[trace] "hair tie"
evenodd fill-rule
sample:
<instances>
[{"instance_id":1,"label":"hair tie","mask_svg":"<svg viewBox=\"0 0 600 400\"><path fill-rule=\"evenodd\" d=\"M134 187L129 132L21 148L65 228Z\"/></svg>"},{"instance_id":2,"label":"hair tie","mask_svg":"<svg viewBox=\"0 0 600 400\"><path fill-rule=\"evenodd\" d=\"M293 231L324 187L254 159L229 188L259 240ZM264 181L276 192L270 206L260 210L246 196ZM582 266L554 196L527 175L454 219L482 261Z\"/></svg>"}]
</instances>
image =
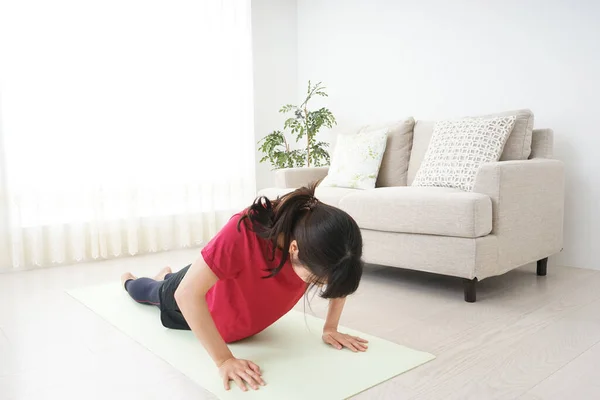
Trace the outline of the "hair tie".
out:
<instances>
[{"instance_id":1,"label":"hair tie","mask_svg":"<svg viewBox=\"0 0 600 400\"><path fill-rule=\"evenodd\" d=\"M312 197L307 203L305 207L306 210L312 211L314 208L319 202L317 198L316 197Z\"/></svg>"}]
</instances>

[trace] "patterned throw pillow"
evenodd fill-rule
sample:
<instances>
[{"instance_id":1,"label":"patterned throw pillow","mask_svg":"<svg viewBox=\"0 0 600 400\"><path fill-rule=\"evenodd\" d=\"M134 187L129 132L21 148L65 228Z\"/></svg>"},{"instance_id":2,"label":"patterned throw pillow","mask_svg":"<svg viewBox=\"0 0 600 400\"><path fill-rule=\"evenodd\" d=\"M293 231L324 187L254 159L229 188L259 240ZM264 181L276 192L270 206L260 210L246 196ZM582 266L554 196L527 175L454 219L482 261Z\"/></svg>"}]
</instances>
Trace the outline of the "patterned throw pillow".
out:
<instances>
[{"instance_id":1,"label":"patterned throw pillow","mask_svg":"<svg viewBox=\"0 0 600 400\"><path fill-rule=\"evenodd\" d=\"M491 118L469 118L452 121L436 121L433 134L423 161L411 186L427 186L456 188L471 192L474 185L477 173L481 165L485 163L498 161L502 153L505 144L515 124L516 116L504 116Z\"/></svg>"},{"instance_id":2,"label":"patterned throw pillow","mask_svg":"<svg viewBox=\"0 0 600 400\"><path fill-rule=\"evenodd\" d=\"M322 182L320 186L339 187L362 189L374 189L378 173L386 146L388 129L362 132L353 135L343 134L338 135L337 142L332 156L331 163L327 176Z\"/></svg>"}]
</instances>

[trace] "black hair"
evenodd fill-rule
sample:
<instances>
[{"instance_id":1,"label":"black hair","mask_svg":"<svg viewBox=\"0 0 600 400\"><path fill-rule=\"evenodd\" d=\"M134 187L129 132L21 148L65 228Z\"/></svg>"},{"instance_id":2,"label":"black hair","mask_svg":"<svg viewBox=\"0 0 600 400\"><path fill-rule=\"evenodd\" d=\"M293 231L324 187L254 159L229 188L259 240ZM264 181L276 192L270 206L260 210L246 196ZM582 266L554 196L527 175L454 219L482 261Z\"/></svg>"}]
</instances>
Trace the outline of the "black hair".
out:
<instances>
[{"instance_id":1,"label":"black hair","mask_svg":"<svg viewBox=\"0 0 600 400\"><path fill-rule=\"evenodd\" d=\"M239 220L238 225L245 219L251 221L252 229L258 236L271 242L272 246L271 262L275 259L276 249L280 249L283 255L277 266L269 270L267 278L275 276L284 266L290 257L289 250L292 241L296 240L298 247L298 260L311 272L313 284L318 285L324 284L325 288L321 290L320 296L327 299L345 297L355 292L359 285L363 270L362 251L362 236L358 226L352 217L341 209L320 202L314 195L317 182L305 187L297 189L272 201L265 197L258 197Z\"/></svg>"}]
</instances>

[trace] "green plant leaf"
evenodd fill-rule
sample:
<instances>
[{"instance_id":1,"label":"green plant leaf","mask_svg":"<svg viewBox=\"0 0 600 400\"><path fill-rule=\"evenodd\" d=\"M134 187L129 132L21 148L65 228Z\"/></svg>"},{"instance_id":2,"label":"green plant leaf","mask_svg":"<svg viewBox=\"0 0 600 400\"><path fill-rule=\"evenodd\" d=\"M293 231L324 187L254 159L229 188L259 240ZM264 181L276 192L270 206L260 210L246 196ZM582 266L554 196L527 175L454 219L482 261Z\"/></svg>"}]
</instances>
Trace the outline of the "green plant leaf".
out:
<instances>
[{"instance_id":1,"label":"green plant leaf","mask_svg":"<svg viewBox=\"0 0 600 400\"><path fill-rule=\"evenodd\" d=\"M282 106L282 108L278 111L281 113L286 113L291 111L292 110L297 108L296 106L291 104L289 104Z\"/></svg>"},{"instance_id":2,"label":"green plant leaf","mask_svg":"<svg viewBox=\"0 0 600 400\"><path fill-rule=\"evenodd\" d=\"M328 97L325 86L320 82L313 84L309 79L305 99L299 106L288 104L282 106L279 112L284 113L292 112L293 116L286 119L284 123L284 132L275 130L257 142L259 151L263 153L260 163L270 161L274 169L289 167L301 167L309 164L315 166L327 165L331 159L327 150L330 144L320 141L316 142L316 136L323 127L331 128L337 123L330 110L324 107L313 111L309 110L309 102L315 96ZM305 143L300 145L300 149L291 149L285 132L292 136L297 144L304 138Z\"/></svg>"}]
</instances>

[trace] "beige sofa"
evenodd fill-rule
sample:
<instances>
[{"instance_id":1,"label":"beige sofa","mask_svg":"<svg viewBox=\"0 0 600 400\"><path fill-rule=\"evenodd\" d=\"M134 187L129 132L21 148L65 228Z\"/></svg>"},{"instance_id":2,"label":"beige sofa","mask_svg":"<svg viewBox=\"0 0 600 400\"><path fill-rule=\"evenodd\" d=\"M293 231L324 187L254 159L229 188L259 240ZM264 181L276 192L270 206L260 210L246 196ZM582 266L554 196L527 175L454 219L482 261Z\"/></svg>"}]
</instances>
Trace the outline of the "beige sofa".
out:
<instances>
[{"instance_id":1,"label":"beige sofa","mask_svg":"<svg viewBox=\"0 0 600 400\"><path fill-rule=\"evenodd\" d=\"M537 261L537 273L541 276L546 274L547 258L561 250L563 241L564 167L562 161L552 160L553 132L549 129L533 129L533 114L528 110L518 110L518 119L499 162L486 164L479 170L473 192L464 192L457 189L410 186L423 159L433 131L434 122L408 119L400 122L404 132L401 140L391 139L393 132L389 132L388 145L380 173L387 177L387 185L368 190L322 187L317 188L317 197L322 201L347 211L361 227L364 241L364 260L369 263L429 272L464 278L465 301L475 302L477 281L502 274L520 266ZM326 176L328 168L301 168L276 171L277 187L263 190L259 194L272 198ZM398 169L397 160L407 158L406 167ZM396 181L390 180L391 171L387 170L394 163Z\"/></svg>"}]
</instances>

